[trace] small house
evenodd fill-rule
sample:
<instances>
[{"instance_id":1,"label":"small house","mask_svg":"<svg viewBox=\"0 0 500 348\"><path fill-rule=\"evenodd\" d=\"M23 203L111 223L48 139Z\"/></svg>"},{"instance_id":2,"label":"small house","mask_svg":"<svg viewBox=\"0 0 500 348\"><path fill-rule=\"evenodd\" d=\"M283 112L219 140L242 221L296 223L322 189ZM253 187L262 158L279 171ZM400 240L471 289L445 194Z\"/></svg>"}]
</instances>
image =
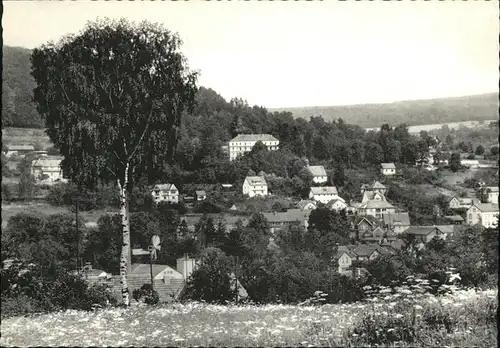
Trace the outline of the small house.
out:
<instances>
[{"instance_id":1,"label":"small house","mask_svg":"<svg viewBox=\"0 0 500 348\"><path fill-rule=\"evenodd\" d=\"M342 210L347 209L348 205L346 204L345 200L340 197L337 197L326 204L329 209L337 211L337 212Z\"/></svg>"},{"instance_id":2,"label":"small house","mask_svg":"<svg viewBox=\"0 0 500 348\"><path fill-rule=\"evenodd\" d=\"M419 241L423 243L427 243L431 241L435 236L442 239L446 239L446 233L443 233L438 227L434 226L410 226L404 233L404 234L413 236Z\"/></svg>"},{"instance_id":3,"label":"small house","mask_svg":"<svg viewBox=\"0 0 500 348\"><path fill-rule=\"evenodd\" d=\"M333 186L326 186L322 187L311 187L310 189L309 198L315 201L325 204L335 199L339 198L337 188Z\"/></svg>"},{"instance_id":4,"label":"small house","mask_svg":"<svg viewBox=\"0 0 500 348\"><path fill-rule=\"evenodd\" d=\"M281 212L263 213L264 216L268 222L270 228L270 232L273 233L278 230L284 228L288 228L291 226L297 226L306 229L308 228L308 222L310 211L305 211L298 209L290 209L285 212Z\"/></svg>"},{"instance_id":5,"label":"small house","mask_svg":"<svg viewBox=\"0 0 500 348\"><path fill-rule=\"evenodd\" d=\"M179 203L179 192L174 184L166 183L168 184L159 184L155 185L151 193L153 202L157 204L162 202L173 203Z\"/></svg>"},{"instance_id":6,"label":"small house","mask_svg":"<svg viewBox=\"0 0 500 348\"><path fill-rule=\"evenodd\" d=\"M206 192L203 190L198 190L200 191L195 191L195 196L197 201L202 201L206 199L207 197Z\"/></svg>"},{"instance_id":7,"label":"small house","mask_svg":"<svg viewBox=\"0 0 500 348\"><path fill-rule=\"evenodd\" d=\"M32 175L34 176L35 180L46 183L52 183L64 181L63 176L63 172L61 166L62 159L55 158L41 157L41 158L34 160L31 165Z\"/></svg>"},{"instance_id":8,"label":"small house","mask_svg":"<svg viewBox=\"0 0 500 348\"><path fill-rule=\"evenodd\" d=\"M465 208L468 209L473 203L473 199L464 197L460 197L454 196L449 202L449 208L452 209L461 209Z\"/></svg>"},{"instance_id":9,"label":"small house","mask_svg":"<svg viewBox=\"0 0 500 348\"><path fill-rule=\"evenodd\" d=\"M444 218L448 220L448 221L454 225L461 225L464 223L464 219L459 215L451 215L447 216L444 216Z\"/></svg>"},{"instance_id":10,"label":"small house","mask_svg":"<svg viewBox=\"0 0 500 348\"><path fill-rule=\"evenodd\" d=\"M338 272L341 274L346 274L352 273L351 267L352 267L354 262L359 261L366 261L373 260L382 255L392 254L395 252L389 248L383 247L377 244L362 244L356 245L339 246L337 252L336 256L333 258L337 261L338 267Z\"/></svg>"},{"instance_id":11,"label":"small house","mask_svg":"<svg viewBox=\"0 0 500 348\"><path fill-rule=\"evenodd\" d=\"M313 210L317 208L317 204L314 201L310 200L301 200L294 206L298 209L303 210Z\"/></svg>"},{"instance_id":12,"label":"small house","mask_svg":"<svg viewBox=\"0 0 500 348\"><path fill-rule=\"evenodd\" d=\"M486 190L488 197L488 203L491 203L498 204L499 196L499 187L497 186L488 186L486 189Z\"/></svg>"},{"instance_id":13,"label":"small house","mask_svg":"<svg viewBox=\"0 0 500 348\"><path fill-rule=\"evenodd\" d=\"M267 183L264 177L256 176L247 176L244 181L242 190L244 195L251 197L259 196L263 197L268 195L268 188Z\"/></svg>"},{"instance_id":14,"label":"small house","mask_svg":"<svg viewBox=\"0 0 500 348\"><path fill-rule=\"evenodd\" d=\"M328 179L326 170L325 170L324 166L318 165L320 166L307 166L307 168L313 177L313 182L317 184L319 184L326 183Z\"/></svg>"},{"instance_id":15,"label":"small house","mask_svg":"<svg viewBox=\"0 0 500 348\"><path fill-rule=\"evenodd\" d=\"M410 226L410 220L408 212L394 212L392 213L383 213L382 218L385 226L390 230L397 234L400 234L407 230Z\"/></svg>"},{"instance_id":16,"label":"small house","mask_svg":"<svg viewBox=\"0 0 500 348\"><path fill-rule=\"evenodd\" d=\"M381 163L381 173L386 176L392 176L396 174L396 167L394 163Z\"/></svg>"}]
</instances>

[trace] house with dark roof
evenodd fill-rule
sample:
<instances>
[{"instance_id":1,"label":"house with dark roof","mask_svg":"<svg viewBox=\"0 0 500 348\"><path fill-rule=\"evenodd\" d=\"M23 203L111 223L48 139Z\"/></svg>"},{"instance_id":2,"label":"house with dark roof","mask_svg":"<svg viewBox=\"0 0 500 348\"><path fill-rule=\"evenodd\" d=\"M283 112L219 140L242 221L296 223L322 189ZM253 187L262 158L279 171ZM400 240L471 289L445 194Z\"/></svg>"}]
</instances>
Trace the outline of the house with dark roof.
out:
<instances>
[{"instance_id":1,"label":"house with dark roof","mask_svg":"<svg viewBox=\"0 0 500 348\"><path fill-rule=\"evenodd\" d=\"M334 260L338 265L338 273L343 274L348 274L353 272L351 268L356 261L366 261L373 260L382 255L394 254L396 251L390 248L381 246L377 244L361 244L357 245L353 245L339 246L336 254Z\"/></svg>"},{"instance_id":2,"label":"house with dark roof","mask_svg":"<svg viewBox=\"0 0 500 348\"><path fill-rule=\"evenodd\" d=\"M408 212L396 212L392 213L387 212L382 214L382 219L386 227L391 230L397 234L400 234L407 230L410 226L410 220Z\"/></svg>"},{"instance_id":3,"label":"house with dark roof","mask_svg":"<svg viewBox=\"0 0 500 348\"><path fill-rule=\"evenodd\" d=\"M326 170L325 170L324 166L319 165L317 166L307 166L307 168L313 177L313 182L317 184L319 184L326 183L328 179Z\"/></svg>"},{"instance_id":4,"label":"house with dark roof","mask_svg":"<svg viewBox=\"0 0 500 348\"><path fill-rule=\"evenodd\" d=\"M271 233L283 228L288 228L291 226L297 226L306 229L308 228L308 221L311 210L290 209L285 212L281 212L263 213L264 216L268 222L270 229Z\"/></svg>"},{"instance_id":5,"label":"house with dark roof","mask_svg":"<svg viewBox=\"0 0 500 348\"><path fill-rule=\"evenodd\" d=\"M240 134L234 138L229 141L229 157L231 161L244 154L251 151L254 145L260 140L270 151L278 150L279 144L279 140L273 136L269 134Z\"/></svg>"},{"instance_id":6,"label":"house with dark roof","mask_svg":"<svg viewBox=\"0 0 500 348\"><path fill-rule=\"evenodd\" d=\"M410 235L415 237L419 241L423 243L427 243L431 241L435 236L442 239L446 239L447 234L442 232L442 230L436 226L411 226L403 233L406 235Z\"/></svg>"},{"instance_id":7,"label":"house with dark roof","mask_svg":"<svg viewBox=\"0 0 500 348\"><path fill-rule=\"evenodd\" d=\"M386 176L392 176L396 174L396 167L394 163L381 163L381 173Z\"/></svg>"},{"instance_id":8,"label":"house with dark roof","mask_svg":"<svg viewBox=\"0 0 500 348\"><path fill-rule=\"evenodd\" d=\"M166 183L168 184L158 184L154 186L151 192L151 197L152 195L153 202L157 204L162 202L173 203L179 203L179 192L174 184Z\"/></svg>"},{"instance_id":9,"label":"house with dark roof","mask_svg":"<svg viewBox=\"0 0 500 348\"><path fill-rule=\"evenodd\" d=\"M448 215L443 217L452 223L452 224L457 225L462 225L464 223L464 219L459 215Z\"/></svg>"},{"instance_id":10,"label":"house with dark roof","mask_svg":"<svg viewBox=\"0 0 500 348\"><path fill-rule=\"evenodd\" d=\"M197 201L202 201L206 199L207 197L207 195L205 191L203 190L199 190L195 191L195 196Z\"/></svg>"}]
</instances>

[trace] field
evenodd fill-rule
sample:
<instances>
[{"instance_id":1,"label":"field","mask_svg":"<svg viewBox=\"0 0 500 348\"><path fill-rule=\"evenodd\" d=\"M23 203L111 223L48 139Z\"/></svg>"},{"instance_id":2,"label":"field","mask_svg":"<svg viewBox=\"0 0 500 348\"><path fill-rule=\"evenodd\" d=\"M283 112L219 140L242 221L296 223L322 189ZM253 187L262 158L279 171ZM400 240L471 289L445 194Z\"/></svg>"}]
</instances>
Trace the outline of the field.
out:
<instances>
[{"instance_id":1,"label":"field","mask_svg":"<svg viewBox=\"0 0 500 348\"><path fill-rule=\"evenodd\" d=\"M496 326L497 290L482 291L464 290L438 298L431 295L424 295L414 302L408 297L403 297L407 290L398 296L394 295L375 301L357 303L316 306L271 305L259 306L220 306L197 303L162 305L151 307L136 304L126 309L121 308L97 310L93 312L69 311L30 317L2 319L0 345L5 346L234 346L365 346L378 342L382 345L405 347L416 346L469 346L496 347L497 330ZM448 318L441 321L435 318Z\"/></svg>"},{"instance_id":2,"label":"field","mask_svg":"<svg viewBox=\"0 0 500 348\"><path fill-rule=\"evenodd\" d=\"M21 212L38 214L48 216L52 214L65 213L70 213L70 211L67 207L63 206L62 207L50 205L49 203L43 203L39 203L23 204L18 204L14 203L10 204L6 204L2 203L2 229L6 226L9 218ZM95 225L101 215L106 214L106 211L102 210L97 210L93 211L85 212L80 212L80 216L90 225Z\"/></svg>"}]
</instances>

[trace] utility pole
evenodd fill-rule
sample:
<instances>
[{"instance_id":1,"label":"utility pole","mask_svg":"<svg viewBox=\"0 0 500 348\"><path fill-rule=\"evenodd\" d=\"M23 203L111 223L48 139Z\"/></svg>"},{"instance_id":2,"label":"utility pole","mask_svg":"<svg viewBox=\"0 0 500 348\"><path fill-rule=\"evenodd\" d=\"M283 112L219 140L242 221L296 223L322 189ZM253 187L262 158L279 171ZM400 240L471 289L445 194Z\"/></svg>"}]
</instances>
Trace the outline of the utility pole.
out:
<instances>
[{"instance_id":1,"label":"utility pole","mask_svg":"<svg viewBox=\"0 0 500 348\"><path fill-rule=\"evenodd\" d=\"M238 305L239 301L239 294L238 277L238 257L236 254L235 259L235 280L236 298L236 302Z\"/></svg>"},{"instance_id":2,"label":"utility pole","mask_svg":"<svg viewBox=\"0 0 500 348\"><path fill-rule=\"evenodd\" d=\"M75 220L76 230L77 247L76 254L76 268L78 275L80 272L79 264L80 254L79 250L80 244L79 226L78 215L78 201L76 201L75 205L76 205L75 209L76 221Z\"/></svg>"}]
</instances>

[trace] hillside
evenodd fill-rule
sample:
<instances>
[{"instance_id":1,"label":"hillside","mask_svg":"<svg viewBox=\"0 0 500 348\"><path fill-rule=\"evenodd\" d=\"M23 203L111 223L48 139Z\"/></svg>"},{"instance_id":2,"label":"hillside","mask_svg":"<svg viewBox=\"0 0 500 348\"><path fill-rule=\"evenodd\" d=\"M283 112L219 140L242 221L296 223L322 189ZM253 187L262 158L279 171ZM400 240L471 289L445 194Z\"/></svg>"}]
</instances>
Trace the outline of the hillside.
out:
<instances>
[{"instance_id":1,"label":"hillside","mask_svg":"<svg viewBox=\"0 0 500 348\"><path fill-rule=\"evenodd\" d=\"M31 66L30 57L30 50L24 48L3 46L3 63L2 96L2 121L3 127L29 127L38 128L43 126L42 120L37 112L32 98L33 90L36 85L34 80L30 73Z\"/></svg>"},{"instance_id":2,"label":"hillside","mask_svg":"<svg viewBox=\"0 0 500 348\"><path fill-rule=\"evenodd\" d=\"M322 116L327 121L341 118L347 123L358 125L362 127L379 127L384 123L394 124L406 123L410 125L419 125L450 122L498 119L498 93L481 95L464 97L429 100L405 101L386 104L374 104L342 106L308 107L271 109L268 111L291 111L295 118L303 118L308 119L312 116ZM3 127L42 128L43 124L32 100L32 92L36 84L30 73L30 49L15 47L3 46L2 117Z\"/></svg>"},{"instance_id":3,"label":"hillside","mask_svg":"<svg viewBox=\"0 0 500 348\"><path fill-rule=\"evenodd\" d=\"M321 116L327 121L342 118L346 123L358 125L362 127L379 127L384 123L395 124L406 123L410 125L420 125L451 122L497 119L499 106L498 93L452 98L405 101L383 104L374 104L339 106L305 107L283 108L270 109L270 111L290 111L294 117L308 119L312 116Z\"/></svg>"}]
</instances>

